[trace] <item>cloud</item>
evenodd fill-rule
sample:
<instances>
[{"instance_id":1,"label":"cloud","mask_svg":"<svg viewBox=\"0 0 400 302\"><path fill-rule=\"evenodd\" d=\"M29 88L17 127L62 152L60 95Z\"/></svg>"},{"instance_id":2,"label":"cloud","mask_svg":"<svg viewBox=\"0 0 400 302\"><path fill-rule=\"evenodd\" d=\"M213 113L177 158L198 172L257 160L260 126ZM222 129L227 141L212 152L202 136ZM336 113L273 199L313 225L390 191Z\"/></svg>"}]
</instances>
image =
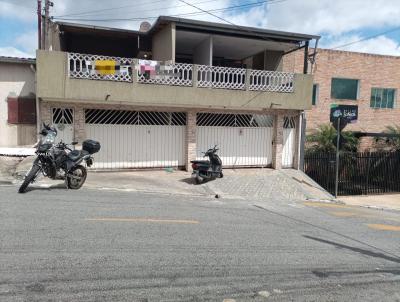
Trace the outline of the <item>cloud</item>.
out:
<instances>
[{"instance_id":1,"label":"cloud","mask_svg":"<svg viewBox=\"0 0 400 302\"><path fill-rule=\"evenodd\" d=\"M398 0L272 0L261 5L226 11L214 12L219 16L236 24L280 30L322 35L321 45L327 47L354 41L362 38L370 32L377 32L392 28L400 25L400 6ZM78 19L64 21L138 30L140 23L144 20L127 20L93 21L93 20L141 18L153 23L158 15L180 15L184 18L218 22L223 22L208 14L199 13L197 9L189 6L177 0L156 0L152 1L142 0L129 1L89 0L82 1L74 0L56 1L51 10L51 16L62 16L66 19ZM0 16L12 16L24 22L28 20L35 21L35 0L1 0L0 5ZM382 36L350 46L345 50L368 51L377 53L398 55L400 35L398 41L393 38ZM237 5L253 3L257 0L185 0L205 10L212 10ZM15 37L13 47L28 53L33 53L36 46L36 34L33 26L30 31ZM81 21L86 18L92 21Z\"/></svg>"},{"instance_id":2,"label":"cloud","mask_svg":"<svg viewBox=\"0 0 400 302\"><path fill-rule=\"evenodd\" d=\"M28 23L37 20L37 9L35 5L36 1L29 0L15 1L15 2L3 0L0 3L0 17L7 18L11 18L19 20L21 22Z\"/></svg>"},{"instance_id":3,"label":"cloud","mask_svg":"<svg viewBox=\"0 0 400 302\"><path fill-rule=\"evenodd\" d=\"M339 48L341 50L354 51L359 52L379 54L385 55L389 55L400 56L400 42L396 41L385 36L381 36L356 43L348 46ZM337 46L344 45L351 42L361 40L363 37L356 35L350 35L338 37L325 44L320 45L325 48L334 48Z\"/></svg>"},{"instance_id":4,"label":"cloud","mask_svg":"<svg viewBox=\"0 0 400 302\"><path fill-rule=\"evenodd\" d=\"M24 51L29 52L34 52L34 51L37 47L38 42L37 31L35 30L33 31L29 31L17 36L15 40L15 45L17 46Z\"/></svg>"},{"instance_id":5,"label":"cloud","mask_svg":"<svg viewBox=\"0 0 400 302\"><path fill-rule=\"evenodd\" d=\"M284 30L308 33L314 34L325 33L333 35L337 35L366 28L375 29L400 25L400 6L398 0L337 0L333 1L327 0L311 0L303 1L287 0L287 1L268 6L268 27Z\"/></svg>"},{"instance_id":6,"label":"cloud","mask_svg":"<svg viewBox=\"0 0 400 302\"><path fill-rule=\"evenodd\" d=\"M34 58L36 54L32 53L28 53L20 50L14 47L0 47L0 56L18 57L23 58Z\"/></svg>"}]
</instances>

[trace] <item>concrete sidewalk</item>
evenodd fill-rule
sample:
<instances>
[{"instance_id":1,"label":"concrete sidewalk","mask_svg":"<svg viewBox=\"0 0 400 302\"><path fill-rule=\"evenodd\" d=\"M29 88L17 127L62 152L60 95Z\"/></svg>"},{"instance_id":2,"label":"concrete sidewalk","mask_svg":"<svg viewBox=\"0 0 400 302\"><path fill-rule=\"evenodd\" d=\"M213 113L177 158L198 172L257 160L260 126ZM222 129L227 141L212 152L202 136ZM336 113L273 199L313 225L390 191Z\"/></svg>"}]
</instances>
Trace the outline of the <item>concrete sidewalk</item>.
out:
<instances>
[{"instance_id":1,"label":"concrete sidewalk","mask_svg":"<svg viewBox=\"0 0 400 302\"><path fill-rule=\"evenodd\" d=\"M372 208L387 209L400 211L400 194L385 194L383 195L379 195L357 196L342 196L338 198L338 199L346 204L350 205L368 207Z\"/></svg>"},{"instance_id":2,"label":"concrete sidewalk","mask_svg":"<svg viewBox=\"0 0 400 302\"><path fill-rule=\"evenodd\" d=\"M252 169L225 169L223 178L196 185L189 172L169 169L144 171L146 170L101 172L89 171L85 187L94 189L134 191L165 194L177 194L197 196L213 196L218 195L223 198L247 199L263 201L294 200L332 200L333 197L302 172L290 169L278 170L260 168ZM0 173L0 182L12 184L19 186L24 176L31 166L33 157L22 160L18 159L9 160L5 165L5 161L1 162ZM42 176L29 188L65 188L64 181L54 181Z\"/></svg>"}]
</instances>

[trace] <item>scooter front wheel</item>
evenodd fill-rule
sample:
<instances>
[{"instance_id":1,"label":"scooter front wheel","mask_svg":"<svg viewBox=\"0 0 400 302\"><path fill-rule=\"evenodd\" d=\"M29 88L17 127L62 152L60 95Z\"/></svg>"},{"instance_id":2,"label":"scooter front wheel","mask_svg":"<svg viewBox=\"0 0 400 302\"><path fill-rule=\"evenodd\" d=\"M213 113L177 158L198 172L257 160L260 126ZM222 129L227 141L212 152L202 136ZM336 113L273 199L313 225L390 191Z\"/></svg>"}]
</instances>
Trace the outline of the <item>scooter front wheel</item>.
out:
<instances>
[{"instance_id":1,"label":"scooter front wheel","mask_svg":"<svg viewBox=\"0 0 400 302\"><path fill-rule=\"evenodd\" d=\"M197 176L196 175L195 180L196 184L201 184L203 180L201 177Z\"/></svg>"},{"instance_id":2,"label":"scooter front wheel","mask_svg":"<svg viewBox=\"0 0 400 302\"><path fill-rule=\"evenodd\" d=\"M219 174L219 178L223 178L224 174L223 176L223 172L220 172Z\"/></svg>"}]
</instances>

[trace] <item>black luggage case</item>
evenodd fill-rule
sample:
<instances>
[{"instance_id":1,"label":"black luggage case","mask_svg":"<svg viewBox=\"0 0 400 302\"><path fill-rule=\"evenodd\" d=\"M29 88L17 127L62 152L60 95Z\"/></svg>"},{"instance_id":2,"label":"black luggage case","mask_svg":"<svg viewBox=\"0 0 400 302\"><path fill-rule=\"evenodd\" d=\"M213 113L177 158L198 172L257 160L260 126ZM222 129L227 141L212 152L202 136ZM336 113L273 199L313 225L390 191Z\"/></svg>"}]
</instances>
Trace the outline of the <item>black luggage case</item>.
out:
<instances>
[{"instance_id":1,"label":"black luggage case","mask_svg":"<svg viewBox=\"0 0 400 302\"><path fill-rule=\"evenodd\" d=\"M92 140L88 139L90 140L85 140L82 145L83 150L84 150L90 153L91 154L97 153L100 149L100 143L96 141Z\"/></svg>"}]
</instances>

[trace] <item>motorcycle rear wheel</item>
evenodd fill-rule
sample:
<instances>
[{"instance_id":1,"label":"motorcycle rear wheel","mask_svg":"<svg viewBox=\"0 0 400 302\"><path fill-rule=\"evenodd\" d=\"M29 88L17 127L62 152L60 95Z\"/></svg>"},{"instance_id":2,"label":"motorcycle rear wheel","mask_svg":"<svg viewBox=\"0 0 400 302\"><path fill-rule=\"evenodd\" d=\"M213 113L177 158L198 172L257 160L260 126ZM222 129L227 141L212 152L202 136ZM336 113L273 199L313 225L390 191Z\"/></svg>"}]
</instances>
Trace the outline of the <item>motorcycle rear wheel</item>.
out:
<instances>
[{"instance_id":1,"label":"motorcycle rear wheel","mask_svg":"<svg viewBox=\"0 0 400 302\"><path fill-rule=\"evenodd\" d=\"M20 187L18 191L20 193L25 193L27 188L30 183L34 181L40 169L41 168L37 165L33 165L31 169L25 177L23 182Z\"/></svg>"},{"instance_id":2,"label":"motorcycle rear wheel","mask_svg":"<svg viewBox=\"0 0 400 302\"><path fill-rule=\"evenodd\" d=\"M85 182L87 176L87 172L86 168L81 165L79 165L75 167L68 173L67 178L67 185L69 189L80 189Z\"/></svg>"}]
</instances>

